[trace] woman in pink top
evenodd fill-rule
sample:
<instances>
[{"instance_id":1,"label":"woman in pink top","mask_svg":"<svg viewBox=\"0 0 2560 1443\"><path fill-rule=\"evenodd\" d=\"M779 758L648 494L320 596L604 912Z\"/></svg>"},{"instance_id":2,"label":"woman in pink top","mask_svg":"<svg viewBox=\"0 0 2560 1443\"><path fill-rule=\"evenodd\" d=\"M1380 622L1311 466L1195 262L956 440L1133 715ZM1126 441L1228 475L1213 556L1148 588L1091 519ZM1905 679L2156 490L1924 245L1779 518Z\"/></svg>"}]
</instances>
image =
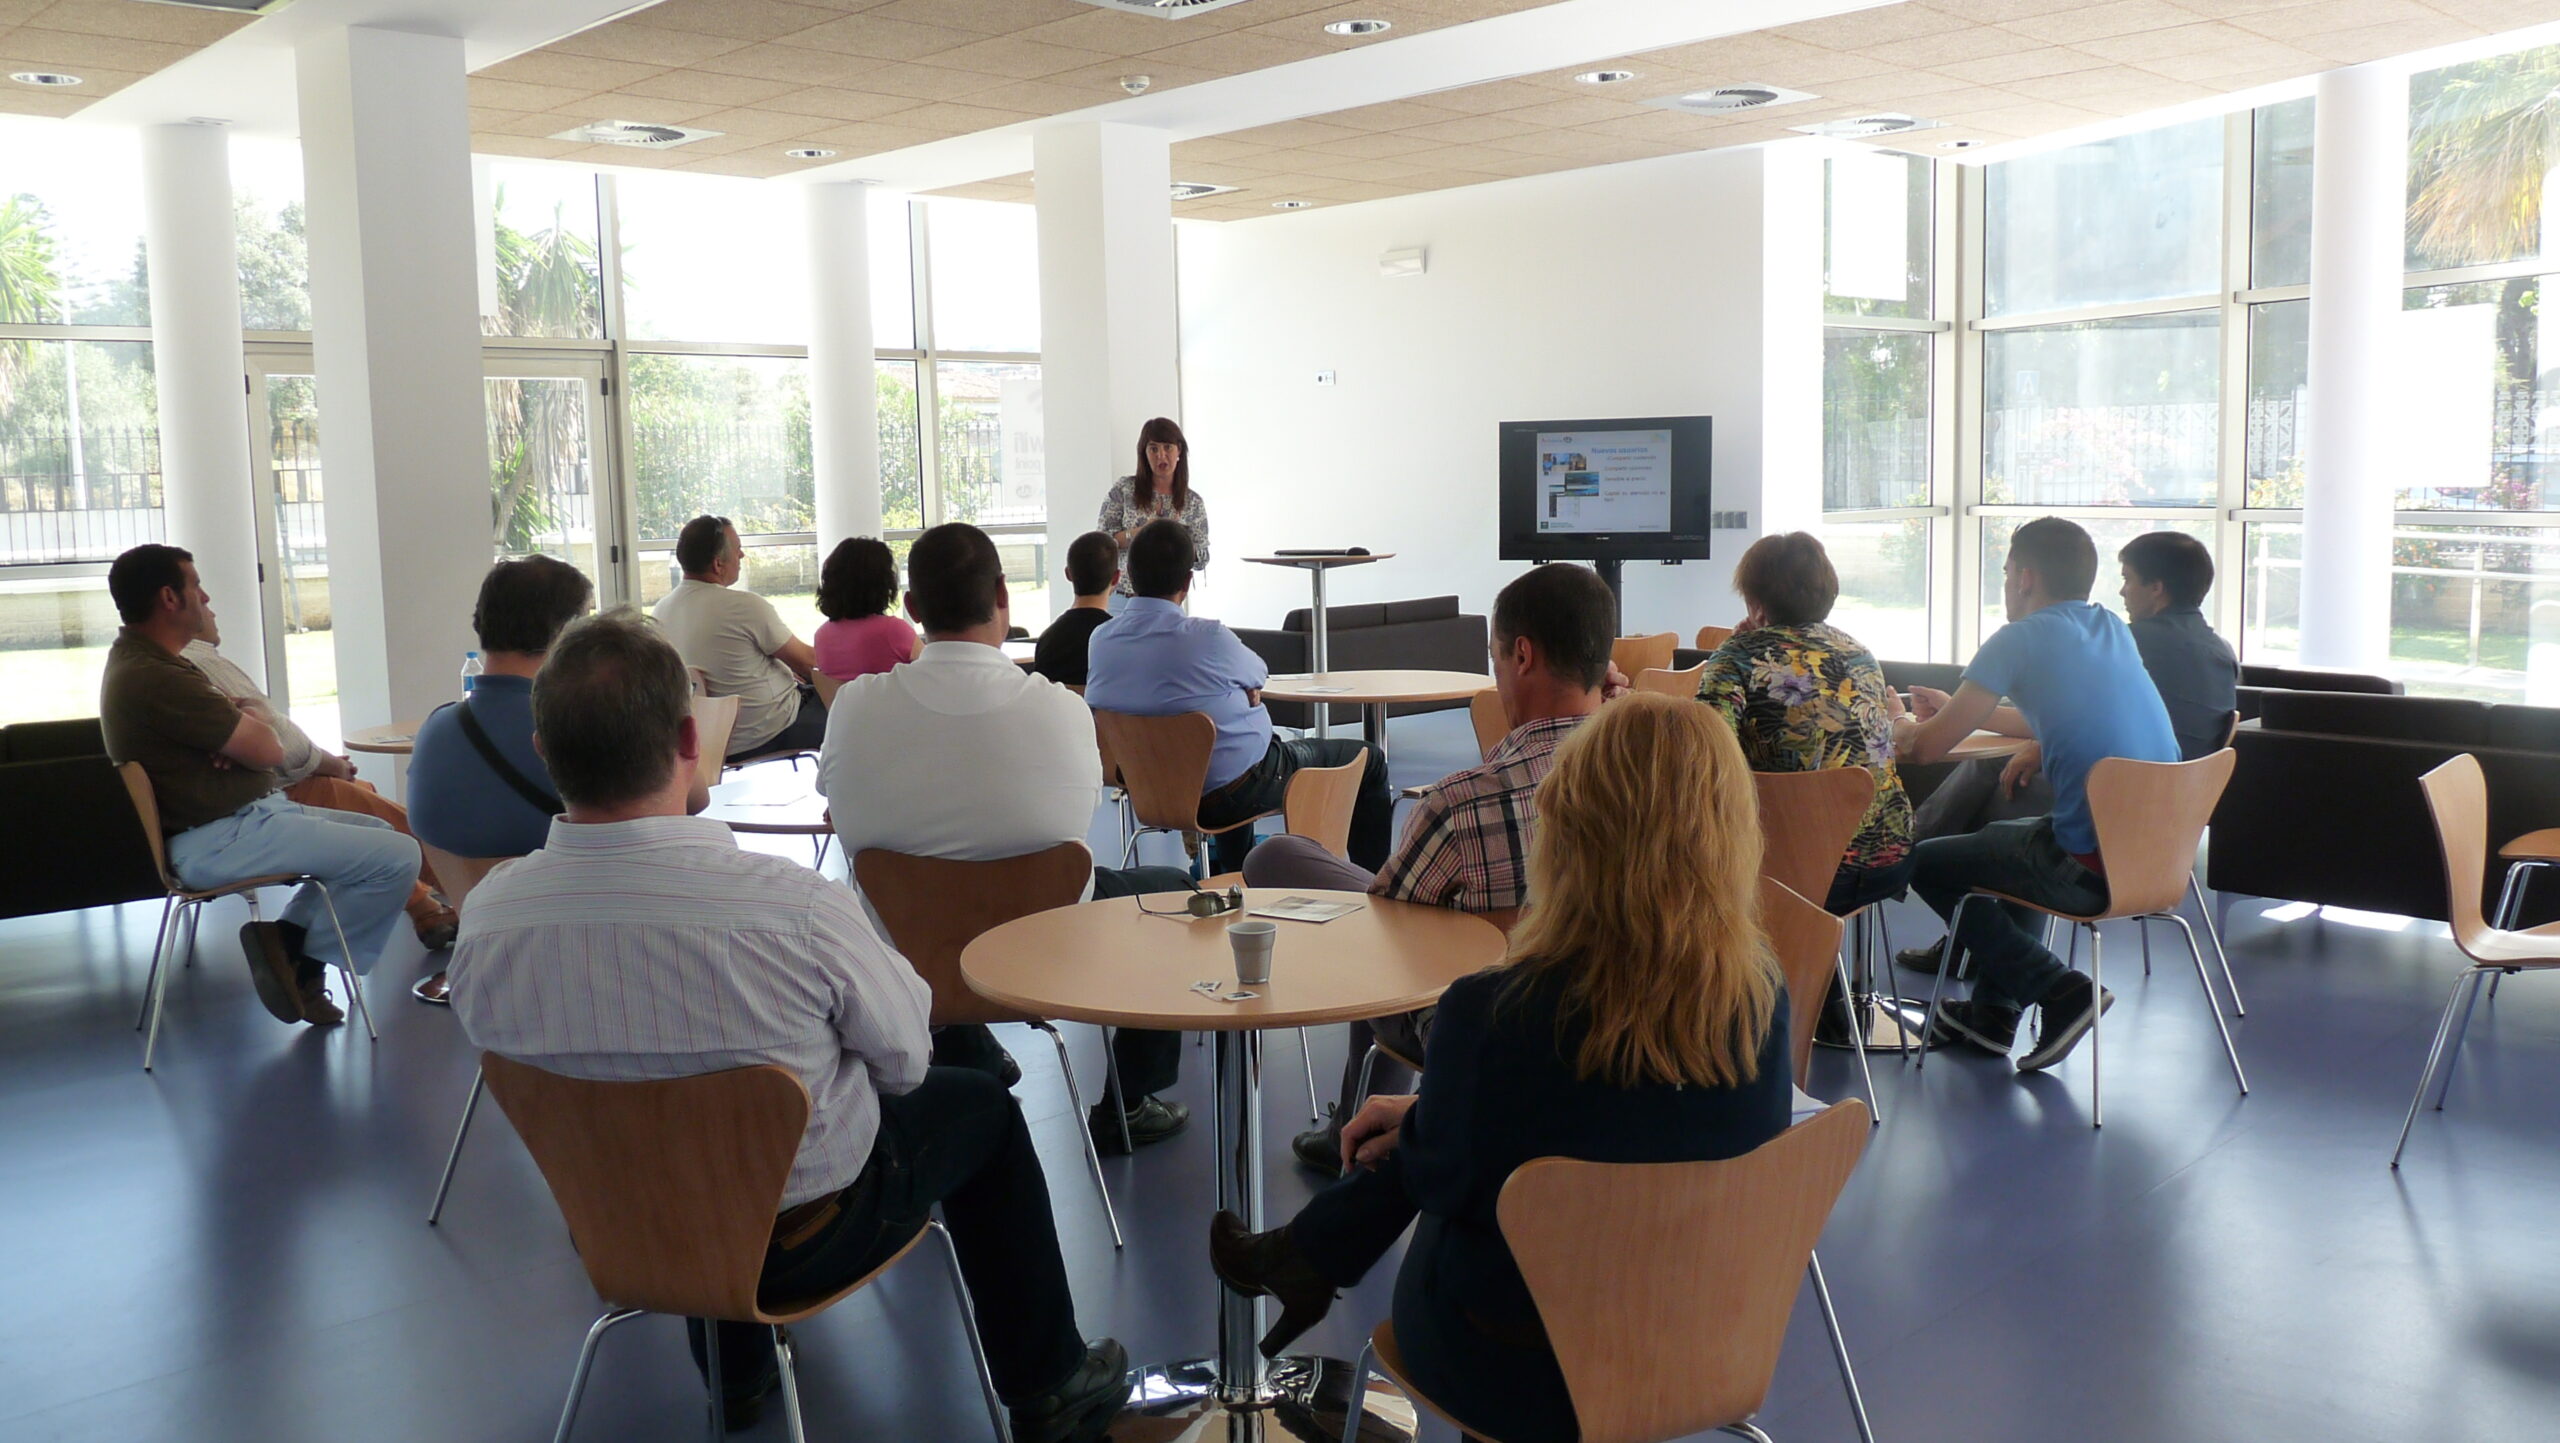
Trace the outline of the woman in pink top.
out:
<instances>
[{"instance_id":1,"label":"woman in pink top","mask_svg":"<svg viewBox=\"0 0 2560 1443\"><path fill-rule=\"evenodd\" d=\"M817 669L839 682L890 669L916 657L919 647L916 631L905 621L888 613L898 594L898 560L881 540L857 536L839 543L823 565L817 599L820 611L829 619L816 629L812 644Z\"/></svg>"}]
</instances>

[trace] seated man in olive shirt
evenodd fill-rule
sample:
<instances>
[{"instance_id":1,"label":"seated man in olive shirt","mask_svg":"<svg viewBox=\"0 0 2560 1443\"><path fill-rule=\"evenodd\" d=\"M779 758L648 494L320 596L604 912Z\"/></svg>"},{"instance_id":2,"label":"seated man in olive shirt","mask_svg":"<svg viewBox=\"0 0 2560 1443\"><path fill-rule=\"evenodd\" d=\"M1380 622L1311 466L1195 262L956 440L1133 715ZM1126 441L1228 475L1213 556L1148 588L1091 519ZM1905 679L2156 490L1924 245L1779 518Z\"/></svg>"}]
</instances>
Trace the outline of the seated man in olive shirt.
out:
<instances>
[{"instance_id":1,"label":"seated man in olive shirt","mask_svg":"<svg viewBox=\"0 0 2560 1443\"><path fill-rule=\"evenodd\" d=\"M326 887L336 915L313 887L301 888L278 921L253 921L242 928L243 947L260 1001L280 1021L331 1025L344 1020L323 981L325 965L370 972L388 945L421 867L417 844L375 817L310 808L287 800L273 790L285 754L274 730L221 691L180 654L209 624L210 602L186 550L155 544L128 549L110 567L108 589L125 624L109 651L100 693L101 726L110 759L141 764L155 795L171 870L189 887L210 888L265 874L310 875Z\"/></svg>"}]
</instances>

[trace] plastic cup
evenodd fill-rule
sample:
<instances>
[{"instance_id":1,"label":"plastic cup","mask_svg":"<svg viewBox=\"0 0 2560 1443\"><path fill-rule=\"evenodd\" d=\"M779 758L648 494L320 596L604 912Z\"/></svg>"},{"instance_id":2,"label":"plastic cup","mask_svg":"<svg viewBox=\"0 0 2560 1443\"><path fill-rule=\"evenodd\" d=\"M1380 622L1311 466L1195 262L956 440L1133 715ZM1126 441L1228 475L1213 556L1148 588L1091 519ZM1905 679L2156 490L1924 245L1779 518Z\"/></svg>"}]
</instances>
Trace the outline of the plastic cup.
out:
<instances>
[{"instance_id":1,"label":"plastic cup","mask_svg":"<svg viewBox=\"0 0 2560 1443\"><path fill-rule=\"evenodd\" d=\"M1277 924L1269 920L1251 919L1232 924L1227 929L1227 936L1234 954L1238 982L1250 985L1265 985L1270 981L1272 959L1276 944Z\"/></svg>"}]
</instances>

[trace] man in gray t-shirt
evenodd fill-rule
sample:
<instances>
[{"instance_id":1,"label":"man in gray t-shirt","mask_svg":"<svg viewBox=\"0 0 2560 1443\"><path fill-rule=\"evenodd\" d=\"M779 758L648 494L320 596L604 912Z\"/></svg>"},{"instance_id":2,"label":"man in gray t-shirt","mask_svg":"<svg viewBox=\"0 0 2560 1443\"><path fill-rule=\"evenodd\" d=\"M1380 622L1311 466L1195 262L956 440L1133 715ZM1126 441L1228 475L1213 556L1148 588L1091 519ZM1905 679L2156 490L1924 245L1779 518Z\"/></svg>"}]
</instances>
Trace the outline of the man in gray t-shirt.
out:
<instances>
[{"instance_id":1,"label":"man in gray t-shirt","mask_svg":"<svg viewBox=\"0 0 2560 1443\"><path fill-rule=\"evenodd\" d=\"M687 523L679 534L675 555L684 579L652 608L652 615L688 667L703 673L710 696L738 696L740 710L725 753L731 759L775 750L815 750L825 737L826 710L810 680L815 659L808 645L793 634L767 599L737 587L744 552L736 530L724 517L700 516Z\"/></svg>"}]
</instances>

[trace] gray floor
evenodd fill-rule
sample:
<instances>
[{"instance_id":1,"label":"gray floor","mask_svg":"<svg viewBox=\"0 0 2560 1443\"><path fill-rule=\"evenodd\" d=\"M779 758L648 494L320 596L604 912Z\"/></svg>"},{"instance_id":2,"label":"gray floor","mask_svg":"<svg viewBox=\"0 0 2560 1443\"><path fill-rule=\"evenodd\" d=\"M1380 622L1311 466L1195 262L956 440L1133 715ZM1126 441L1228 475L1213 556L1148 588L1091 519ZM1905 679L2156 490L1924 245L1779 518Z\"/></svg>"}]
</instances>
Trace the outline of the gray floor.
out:
<instances>
[{"instance_id":1,"label":"gray floor","mask_svg":"<svg viewBox=\"0 0 2560 1443\"><path fill-rule=\"evenodd\" d=\"M2551 1091L2560 1080L2560 980L2520 977L2481 1016L2446 1113L2424 1115L2402 1174L2384 1165L2456 961L2439 928L2380 919L2295 917L2247 902L2234 911L2231 952L2252 1011L2237 1030L2256 1093L2238 1099L2182 954L2142 981L2129 930L2110 951L2108 1127L2088 1128L2086 1051L2055 1074L2022 1080L1988 1058L1881 1072L1887 1118L1834 1218L1823 1252L1883 1441L2518 1439L2560 1437L2560 1161ZM547 1437L593 1300L538 1176L493 1109L472 1138L443 1227L422 1218L472 1067L452 1019L405 997L416 956L395 957L372 981L382 1041L278 1027L254 1003L232 933L244 913L232 902L208 913L201 961L175 981L156 1074L141 1074L132 1023L157 907L0 922L0 1440L529 1440ZM1115 1257L1080 1164L1052 1053L1016 1038L1084 1323L1151 1359L1206 1352L1215 1302L1201 1247L1211 1188L1204 1130L1106 1167L1131 1240ZM975 1440L986 1429L940 1276L919 1265L800 1330L812 1437ZM652 1319L608 1343L578 1436L590 1440L693 1439L701 1429L676 1324ZM1801 1309L1763 1422L1779 1440L1853 1437L1810 1306ZM1308 1188L1279 1151L1304 1114L1292 1044L1276 1038L1268 1091L1274 1211ZM1463 713L1396 723L1398 781L1438 776L1468 752ZM1384 1268L1308 1342L1347 1355L1386 1305ZM1181 1092L1205 1116L1206 1052L1192 1051ZM1849 1069L1824 1053L1814 1090L1841 1096ZM1924 913L1896 911L1898 939L1934 935ZM1099 1068L1093 1033L1071 1028L1080 1070ZM1339 1036L1317 1037L1318 1075L1338 1067Z\"/></svg>"}]
</instances>

